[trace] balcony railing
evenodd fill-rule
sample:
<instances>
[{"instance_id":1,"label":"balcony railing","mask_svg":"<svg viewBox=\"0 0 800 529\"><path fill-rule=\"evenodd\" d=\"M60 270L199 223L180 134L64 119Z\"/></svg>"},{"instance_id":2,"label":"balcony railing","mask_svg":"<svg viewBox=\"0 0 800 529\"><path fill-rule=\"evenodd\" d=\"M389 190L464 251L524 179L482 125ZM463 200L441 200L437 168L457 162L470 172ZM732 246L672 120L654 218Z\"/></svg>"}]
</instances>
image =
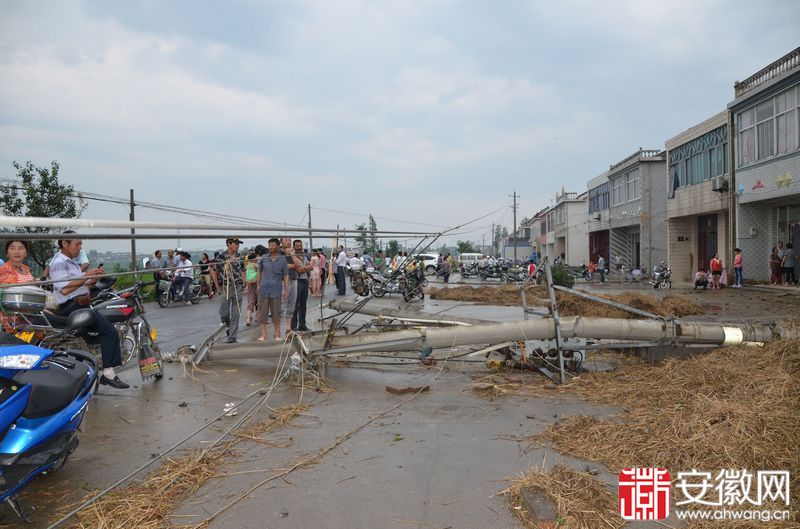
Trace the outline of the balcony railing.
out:
<instances>
[{"instance_id":1,"label":"balcony railing","mask_svg":"<svg viewBox=\"0 0 800 529\"><path fill-rule=\"evenodd\" d=\"M609 171L613 171L615 169L623 166L629 162L635 159L640 159L655 158L663 155L663 151L657 150L646 150L641 148L629 156L617 163L610 165Z\"/></svg>"},{"instance_id":2,"label":"balcony railing","mask_svg":"<svg viewBox=\"0 0 800 529\"><path fill-rule=\"evenodd\" d=\"M800 46L794 50L777 60L741 82L734 83L735 93L735 97L738 98L750 91L795 68L800 67Z\"/></svg>"}]
</instances>

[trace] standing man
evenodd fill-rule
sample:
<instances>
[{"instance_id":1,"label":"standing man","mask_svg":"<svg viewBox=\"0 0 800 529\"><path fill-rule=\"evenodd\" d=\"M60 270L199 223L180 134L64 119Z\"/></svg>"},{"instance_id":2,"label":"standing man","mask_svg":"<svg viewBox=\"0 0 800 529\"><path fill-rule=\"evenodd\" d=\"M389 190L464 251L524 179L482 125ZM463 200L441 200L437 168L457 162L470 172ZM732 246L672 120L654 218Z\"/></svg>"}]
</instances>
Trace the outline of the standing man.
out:
<instances>
[{"instance_id":1,"label":"standing man","mask_svg":"<svg viewBox=\"0 0 800 529\"><path fill-rule=\"evenodd\" d=\"M605 283L605 265L606 265L604 257L601 255L599 255L597 265L600 277L600 283L603 284Z\"/></svg>"},{"instance_id":2,"label":"standing man","mask_svg":"<svg viewBox=\"0 0 800 529\"><path fill-rule=\"evenodd\" d=\"M236 343L242 304L243 285L245 281L245 273L242 254L238 250L242 242L237 236L226 239L227 251L220 254L217 264L212 270L212 277L215 287L221 298L219 313L222 323L227 326L227 343Z\"/></svg>"},{"instance_id":3,"label":"standing man","mask_svg":"<svg viewBox=\"0 0 800 529\"><path fill-rule=\"evenodd\" d=\"M281 299L287 300L289 289L289 273L288 264L284 256L280 254L280 241L276 237L268 241L268 254L262 257L259 262L258 282L259 288L259 321L261 325L261 334L257 341L265 341L268 319L271 314L274 330L274 340L281 341Z\"/></svg>"},{"instance_id":4,"label":"standing man","mask_svg":"<svg viewBox=\"0 0 800 529\"><path fill-rule=\"evenodd\" d=\"M319 263L321 275L321 288L319 294L321 297L324 293L327 276L327 259L322 248L318 248L318 253Z\"/></svg>"},{"instance_id":5,"label":"standing man","mask_svg":"<svg viewBox=\"0 0 800 529\"><path fill-rule=\"evenodd\" d=\"M183 294L185 305L191 305L191 286L193 278L193 274L192 263L189 259L190 255L186 252L181 251L179 254L179 259L170 294L174 296L179 288L183 287Z\"/></svg>"},{"instance_id":6,"label":"standing man","mask_svg":"<svg viewBox=\"0 0 800 529\"><path fill-rule=\"evenodd\" d=\"M296 300L290 325L292 331L306 332L310 330L307 326L306 321L306 315L309 287L309 274L312 268L309 260L303 249L302 241L298 239L293 241L293 253L292 257L295 270L297 274L296 287Z\"/></svg>"},{"instance_id":7,"label":"standing man","mask_svg":"<svg viewBox=\"0 0 800 529\"><path fill-rule=\"evenodd\" d=\"M90 303L90 289L103 274L102 269L92 269L82 272L79 264L74 260L79 254L82 249L82 239L66 239L57 241L60 250L50 262L50 277L56 281L53 285L54 291L58 305L58 315L67 316L78 309L88 307ZM88 328L99 333L103 367L100 384L107 385L117 389L125 389L130 386L124 382L116 375L114 368L121 365L121 351L119 335L115 327L101 314L95 311L95 324ZM63 234L75 234L75 231L68 230Z\"/></svg>"},{"instance_id":8,"label":"standing man","mask_svg":"<svg viewBox=\"0 0 800 529\"><path fill-rule=\"evenodd\" d=\"M291 245L291 240L288 236L280 239L281 247L280 253L286 260L289 272L289 279L288 296L285 296L281 306L282 318L288 321L291 317L295 306L297 295L297 278L298 276L293 259L293 251Z\"/></svg>"},{"instance_id":9,"label":"standing man","mask_svg":"<svg viewBox=\"0 0 800 529\"><path fill-rule=\"evenodd\" d=\"M157 250L154 252L154 256L148 263L148 268L153 269L153 276L155 283L155 299L158 300L161 294L160 285L160 280L164 278L165 272L157 271L160 269L166 268L167 263L165 258L164 258L161 250Z\"/></svg>"},{"instance_id":10,"label":"standing man","mask_svg":"<svg viewBox=\"0 0 800 529\"><path fill-rule=\"evenodd\" d=\"M339 252L334 264L336 268L335 272L336 276L337 291L337 295L346 295L346 280L345 275L348 262L346 253L342 244L338 248Z\"/></svg>"}]
</instances>

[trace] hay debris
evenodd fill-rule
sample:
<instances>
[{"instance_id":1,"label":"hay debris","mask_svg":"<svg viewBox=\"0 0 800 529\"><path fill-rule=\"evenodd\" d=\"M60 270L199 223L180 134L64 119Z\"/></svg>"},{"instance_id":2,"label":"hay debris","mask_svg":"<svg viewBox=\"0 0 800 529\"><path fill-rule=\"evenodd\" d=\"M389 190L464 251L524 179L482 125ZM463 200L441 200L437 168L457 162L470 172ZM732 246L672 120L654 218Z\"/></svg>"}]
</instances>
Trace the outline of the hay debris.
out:
<instances>
[{"instance_id":1,"label":"hay debris","mask_svg":"<svg viewBox=\"0 0 800 529\"><path fill-rule=\"evenodd\" d=\"M521 304L520 291L519 285L501 285L499 286L483 286L479 287L463 286L444 288L431 287L427 292L430 298L435 299L476 302L493 305L508 306L517 306ZM543 287L531 286L526 288L526 293L528 301L546 297L547 291Z\"/></svg>"},{"instance_id":2,"label":"hay debris","mask_svg":"<svg viewBox=\"0 0 800 529\"><path fill-rule=\"evenodd\" d=\"M704 310L701 306L683 296L672 294L659 298L636 292L627 292L617 295L608 295L598 296L645 311L665 317L680 317L703 314ZM609 318L640 319L644 317L610 306L589 300L564 292L557 292L557 299L559 316L605 317Z\"/></svg>"},{"instance_id":3,"label":"hay debris","mask_svg":"<svg viewBox=\"0 0 800 529\"><path fill-rule=\"evenodd\" d=\"M610 493L604 484L585 473L579 472L560 464L556 464L547 472L532 468L503 492L509 505L526 527L535 529L539 527L533 517L524 506L521 492L528 487L540 491L555 502L559 518L558 527L565 529L583 529L622 528L624 520L619 516L616 498Z\"/></svg>"},{"instance_id":4,"label":"hay debris","mask_svg":"<svg viewBox=\"0 0 800 529\"><path fill-rule=\"evenodd\" d=\"M769 343L761 349L743 346L720 349L684 360L672 359L658 366L634 365L614 372L585 374L565 386L586 399L623 408L625 412L606 420L583 416L569 417L528 440L549 445L562 452L604 464L614 472L627 467L665 467L675 472L699 468L713 473L725 469L772 470L791 470L792 504L800 503L800 470L797 455L800 438L800 340ZM725 527L738 528L764 527L762 522L736 521ZM713 521L692 521L689 528L716 527Z\"/></svg>"},{"instance_id":5,"label":"hay debris","mask_svg":"<svg viewBox=\"0 0 800 529\"><path fill-rule=\"evenodd\" d=\"M470 391L479 397L489 400L510 396L540 396L549 392L555 394L558 388L554 385L541 382L542 378L537 375L535 379L532 377L526 380L498 375L489 375L477 378L470 384L464 387L461 391Z\"/></svg>"},{"instance_id":6,"label":"hay debris","mask_svg":"<svg viewBox=\"0 0 800 529\"><path fill-rule=\"evenodd\" d=\"M208 481L220 475L219 470L222 465L233 460L235 453L232 449L243 440L256 439L287 425L309 408L308 403L280 408L274 411L267 420L254 424L203 456L203 449L192 450L176 458L169 458L143 480L111 492L74 516L66 527L73 529L101 528L106 529L159 529L176 526L168 517L180 502L195 493ZM57 519L74 508L77 504L61 508L57 515Z\"/></svg>"}]
</instances>

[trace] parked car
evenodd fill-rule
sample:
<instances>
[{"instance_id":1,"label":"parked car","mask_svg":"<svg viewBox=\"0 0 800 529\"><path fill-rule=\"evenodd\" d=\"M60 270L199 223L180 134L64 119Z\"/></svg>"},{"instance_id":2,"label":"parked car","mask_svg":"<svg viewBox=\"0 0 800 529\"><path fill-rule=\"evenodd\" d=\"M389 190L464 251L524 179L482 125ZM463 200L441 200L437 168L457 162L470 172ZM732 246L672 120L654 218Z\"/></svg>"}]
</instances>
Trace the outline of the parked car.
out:
<instances>
[{"instance_id":1,"label":"parked car","mask_svg":"<svg viewBox=\"0 0 800 529\"><path fill-rule=\"evenodd\" d=\"M438 258L438 254L429 254L425 253L423 254L414 254L413 257L415 259L422 259L424 263L424 271L426 275L434 275L437 270Z\"/></svg>"}]
</instances>

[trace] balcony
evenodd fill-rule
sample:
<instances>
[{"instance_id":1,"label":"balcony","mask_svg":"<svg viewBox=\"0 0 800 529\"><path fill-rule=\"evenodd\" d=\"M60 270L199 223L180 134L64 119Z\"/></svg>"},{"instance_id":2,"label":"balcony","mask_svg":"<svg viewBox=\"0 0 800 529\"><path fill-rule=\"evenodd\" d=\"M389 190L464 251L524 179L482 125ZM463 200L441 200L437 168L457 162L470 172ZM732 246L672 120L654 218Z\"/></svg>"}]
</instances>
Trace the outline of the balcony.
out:
<instances>
[{"instance_id":1,"label":"balcony","mask_svg":"<svg viewBox=\"0 0 800 529\"><path fill-rule=\"evenodd\" d=\"M743 81L734 83L735 93L736 99L791 70L800 67L800 46L783 57L780 58Z\"/></svg>"}]
</instances>

